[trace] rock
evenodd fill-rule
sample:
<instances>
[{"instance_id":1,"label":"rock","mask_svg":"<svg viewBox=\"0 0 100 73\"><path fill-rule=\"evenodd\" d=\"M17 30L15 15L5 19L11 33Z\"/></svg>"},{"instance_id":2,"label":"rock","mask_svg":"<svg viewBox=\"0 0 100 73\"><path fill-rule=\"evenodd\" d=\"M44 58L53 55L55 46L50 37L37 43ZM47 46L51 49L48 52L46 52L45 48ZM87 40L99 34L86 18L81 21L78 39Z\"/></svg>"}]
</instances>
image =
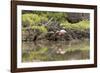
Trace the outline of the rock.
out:
<instances>
[{"instance_id":1,"label":"rock","mask_svg":"<svg viewBox=\"0 0 100 73\"><path fill-rule=\"evenodd\" d=\"M89 20L89 16L91 16L87 13L66 13L68 14L66 18L67 18L67 20L71 23L76 23L82 20Z\"/></svg>"}]
</instances>

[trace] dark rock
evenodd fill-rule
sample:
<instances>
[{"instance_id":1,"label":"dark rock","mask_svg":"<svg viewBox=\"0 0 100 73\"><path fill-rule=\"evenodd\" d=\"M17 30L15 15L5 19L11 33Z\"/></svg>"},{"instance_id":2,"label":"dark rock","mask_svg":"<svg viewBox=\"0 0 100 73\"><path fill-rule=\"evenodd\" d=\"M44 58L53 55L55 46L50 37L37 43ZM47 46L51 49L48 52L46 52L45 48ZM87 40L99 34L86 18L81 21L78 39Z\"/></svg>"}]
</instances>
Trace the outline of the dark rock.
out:
<instances>
[{"instance_id":1,"label":"dark rock","mask_svg":"<svg viewBox=\"0 0 100 73\"><path fill-rule=\"evenodd\" d=\"M87 13L66 13L68 14L66 18L67 18L67 20L71 23L76 23L82 20L89 20L89 16L91 16Z\"/></svg>"}]
</instances>

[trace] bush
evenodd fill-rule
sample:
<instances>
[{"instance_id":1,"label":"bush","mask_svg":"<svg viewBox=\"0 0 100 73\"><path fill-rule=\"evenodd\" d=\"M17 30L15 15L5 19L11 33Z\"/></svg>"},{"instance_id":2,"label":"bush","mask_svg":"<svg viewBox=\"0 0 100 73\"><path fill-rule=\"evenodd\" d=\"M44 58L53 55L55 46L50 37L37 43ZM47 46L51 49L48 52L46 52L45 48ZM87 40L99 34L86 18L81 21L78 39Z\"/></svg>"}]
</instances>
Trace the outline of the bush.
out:
<instances>
[{"instance_id":1,"label":"bush","mask_svg":"<svg viewBox=\"0 0 100 73\"><path fill-rule=\"evenodd\" d=\"M32 26L33 31L34 30L37 29L41 32L45 32L43 33L47 32L47 28L46 30L45 26Z\"/></svg>"},{"instance_id":2,"label":"bush","mask_svg":"<svg viewBox=\"0 0 100 73\"><path fill-rule=\"evenodd\" d=\"M83 20L77 23L72 24L67 21L63 23L60 24L60 26L61 26L65 29L70 29L81 30L85 30L89 29L90 25L89 26L89 21L87 20Z\"/></svg>"},{"instance_id":3,"label":"bush","mask_svg":"<svg viewBox=\"0 0 100 73\"><path fill-rule=\"evenodd\" d=\"M48 21L48 18L42 16L38 16L40 15L29 13L31 14L23 14L22 17L22 23L23 27L31 26L38 25L42 22L45 21L45 22Z\"/></svg>"}]
</instances>

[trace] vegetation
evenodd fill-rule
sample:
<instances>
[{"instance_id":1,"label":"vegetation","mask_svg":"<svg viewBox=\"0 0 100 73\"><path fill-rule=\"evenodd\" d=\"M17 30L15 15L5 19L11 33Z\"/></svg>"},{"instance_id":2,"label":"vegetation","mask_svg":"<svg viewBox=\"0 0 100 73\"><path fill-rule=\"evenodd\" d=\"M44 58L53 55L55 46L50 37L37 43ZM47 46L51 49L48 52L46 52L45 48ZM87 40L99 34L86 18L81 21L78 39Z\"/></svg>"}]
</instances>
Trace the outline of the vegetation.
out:
<instances>
[{"instance_id":1,"label":"vegetation","mask_svg":"<svg viewBox=\"0 0 100 73\"><path fill-rule=\"evenodd\" d=\"M89 25L89 21L87 20L83 20L77 23L72 24L67 21L63 23L59 24L65 29L72 29L81 31L82 29L84 31L90 28Z\"/></svg>"},{"instance_id":2,"label":"vegetation","mask_svg":"<svg viewBox=\"0 0 100 73\"><path fill-rule=\"evenodd\" d=\"M41 11L40 12L38 11L23 11L22 18L22 24L23 28L22 29L23 33L22 33L24 37L23 40L27 40L27 38L32 37L31 40L31 42L33 38L33 41L35 37L37 40L39 35L40 36L42 37L38 39L40 39L44 38L47 39L52 40L56 39L59 40L59 38L56 38L60 36L56 35L56 32L62 30L64 30L68 33L63 36L65 36L64 39L67 40L71 40L76 38L78 39L85 38L89 38L89 25L90 27L89 22L89 20L87 19L80 20L80 21L76 23L72 23L67 20L68 16L68 13L62 12L47 12L43 11L45 12ZM26 37L26 34L25 33L27 32L31 34L27 35L28 36L30 37ZM30 35L33 35L35 33L39 33L34 36L34 37ZM41 33L48 33L43 35L44 34ZM51 33L52 32L54 33ZM74 35L76 36L73 36ZM78 36L79 35L81 36Z\"/></svg>"}]
</instances>

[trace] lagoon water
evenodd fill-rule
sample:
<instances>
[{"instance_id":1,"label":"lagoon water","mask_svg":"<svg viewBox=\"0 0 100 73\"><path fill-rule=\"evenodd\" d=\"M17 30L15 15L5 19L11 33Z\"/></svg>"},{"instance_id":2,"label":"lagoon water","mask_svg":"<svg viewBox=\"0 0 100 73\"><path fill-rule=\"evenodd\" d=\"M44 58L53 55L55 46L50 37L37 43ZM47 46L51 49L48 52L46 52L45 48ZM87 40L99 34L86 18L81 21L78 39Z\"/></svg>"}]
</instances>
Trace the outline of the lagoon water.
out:
<instances>
[{"instance_id":1,"label":"lagoon water","mask_svg":"<svg viewBox=\"0 0 100 73\"><path fill-rule=\"evenodd\" d=\"M30 41L24 42L23 40L22 45L22 62L34 62L49 61L57 61L72 60L82 60L89 59L90 53L89 54L90 49L89 40L87 39L83 40L79 40L65 41L50 41L44 40L33 42L34 41L28 42Z\"/></svg>"}]
</instances>

